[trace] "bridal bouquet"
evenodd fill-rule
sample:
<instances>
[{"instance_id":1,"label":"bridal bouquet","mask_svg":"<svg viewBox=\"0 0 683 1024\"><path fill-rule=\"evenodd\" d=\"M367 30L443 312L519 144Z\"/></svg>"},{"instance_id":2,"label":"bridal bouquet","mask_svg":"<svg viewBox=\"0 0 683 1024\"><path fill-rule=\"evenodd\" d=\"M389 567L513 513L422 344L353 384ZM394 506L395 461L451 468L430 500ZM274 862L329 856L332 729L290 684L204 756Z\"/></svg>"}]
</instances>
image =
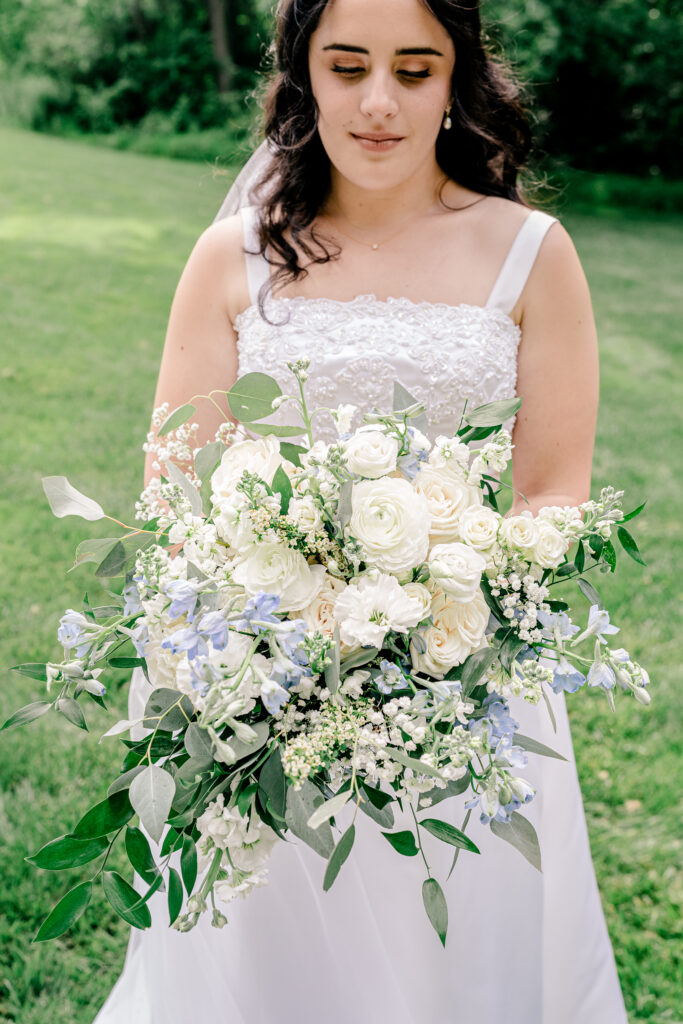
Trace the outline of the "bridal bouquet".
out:
<instances>
[{"instance_id":1,"label":"bridal bouquet","mask_svg":"<svg viewBox=\"0 0 683 1024\"><path fill-rule=\"evenodd\" d=\"M290 364L296 395L285 396L273 378L254 372L239 379L226 397L235 423L223 424L214 442L195 448L194 405L158 412L148 442L160 474L137 503L138 527L126 527L123 536L81 543L75 563L95 562L95 576L111 581L112 604L66 611L59 625L63 661L17 666L18 671L46 682L49 698L19 710L2 728L25 724L52 708L83 729L86 698L104 707L106 665L143 671L153 688L139 721L122 720L104 735L129 734L119 776L70 832L55 839L28 859L42 869L61 869L100 861L92 876L70 890L44 920L35 940L60 936L85 910L97 878L114 910L134 927L150 926L149 897L161 887L167 892L171 925L189 930L210 902L215 926L227 923L219 907L267 882L267 863L275 845L291 832L324 859L323 889L329 889L353 848L357 811L370 817L399 856L424 855L425 832L459 852L480 852L464 830L472 810L540 869L536 831L520 811L535 795L522 773L529 756L561 756L517 730L513 703L545 701L552 718L548 693L597 687L613 706L617 689L649 703L647 672L607 639L618 633L587 574L615 570L618 541L629 556L642 560L625 523L642 510L622 513L620 492L605 487L597 501L504 517L498 510L499 478L511 455L511 437L501 425L519 408L519 399L466 411L456 435L428 440L426 411L397 383L393 411L374 410L352 431L353 406L333 411L338 438L332 444L317 440L305 393L307 362ZM61 477L50 477L43 484L55 515L111 518ZM428 867L422 895L429 920L445 945L448 915L444 891ZM575 579L589 604L576 625L552 589ZM143 893L106 865L110 849L120 835ZM462 829L439 818L436 806L457 793L466 797ZM283 404L297 411L292 426L262 422ZM393 804L411 813L414 828L395 830ZM339 837L336 817L352 816Z\"/></svg>"}]
</instances>

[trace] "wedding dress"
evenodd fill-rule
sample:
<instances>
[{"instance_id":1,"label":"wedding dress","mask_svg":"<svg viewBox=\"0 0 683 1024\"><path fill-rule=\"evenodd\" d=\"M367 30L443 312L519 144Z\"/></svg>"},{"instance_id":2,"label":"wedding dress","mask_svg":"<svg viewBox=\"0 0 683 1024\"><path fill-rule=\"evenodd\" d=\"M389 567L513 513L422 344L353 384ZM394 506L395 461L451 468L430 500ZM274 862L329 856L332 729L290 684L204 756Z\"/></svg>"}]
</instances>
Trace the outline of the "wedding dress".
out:
<instances>
[{"instance_id":1,"label":"wedding dress","mask_svg":"<svg viewBox=\"0 0 683 1024\"><path fill-rule=\"evenodd\" d=\"M593 869L564 696L550 694L556 732L546 705L511 705L520 730L563 754L565 761L531 755L522 774L538 791L524 811L538 832L542 856L542 874L473 815L467 829L482 855L462 852L448 882L453 849L427 834L425 849L432 873L444 887L449 911L448 938L444 949L426 917L420 889L426 874L422 858L399 856L364 813L356 815L356 844L329 892L322 891L325 861L297 838L278 844L271 859L268 884L224 907L230 924L214 930L207 912L194 930L183 935L169 928L164 894L157 893L150 901L154 925L144 933L133 929L123 972L95 1024L190 1024L205 1020L226 1024L625 1024L627 1020ZM465 398L471 406L515 395L519 329L509 315L523 287L552 218L536 210L528 215L508 254L485 308L360 296L349 303L322 298L268 299L271 324L260 316L256 302L270 267L260 255L246 255L252 305L236 318L240 372L263 370L291 389L287 362L307 355L311 360L308 388L311 404L391 407L394 379L427 404L432 435L455 432ZM465 815L465 795L441 802L433 813L459 827ZM130 719L141 717L149 686L138 671L131 687ZM247 251L254 248L255 208L242 209ZM407 806L402 816L396 804L396 829L413 827ZM354 808L348 804L336 820L341 831L349 825ZM331 422L319 424L330 438Z\"/></svg>"}]
</instances>

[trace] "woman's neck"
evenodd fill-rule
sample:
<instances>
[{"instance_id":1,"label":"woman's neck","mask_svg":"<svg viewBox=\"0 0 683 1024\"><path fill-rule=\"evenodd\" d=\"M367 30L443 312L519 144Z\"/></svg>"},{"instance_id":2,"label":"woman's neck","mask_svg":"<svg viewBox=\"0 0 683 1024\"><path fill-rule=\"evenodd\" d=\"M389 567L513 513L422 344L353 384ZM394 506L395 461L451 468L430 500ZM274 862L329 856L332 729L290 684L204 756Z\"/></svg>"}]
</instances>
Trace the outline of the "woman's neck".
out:
<instances>
[{"instance_id":1,"label":"woman's neck","mask_svg":"<svg viewBox=\"0 0 683 1024\"><path fill-rule=\"evenodd\" d=\"M438 201L440 189L446 177L434 160L434 164L426 169L421 168L418 174L388 190L368 190L348 180L332 166L330 191L322 212L336 219L343 220L350 224L361 224L369 229L388 227L430 208Z\"/></svg>"}]
</instances>

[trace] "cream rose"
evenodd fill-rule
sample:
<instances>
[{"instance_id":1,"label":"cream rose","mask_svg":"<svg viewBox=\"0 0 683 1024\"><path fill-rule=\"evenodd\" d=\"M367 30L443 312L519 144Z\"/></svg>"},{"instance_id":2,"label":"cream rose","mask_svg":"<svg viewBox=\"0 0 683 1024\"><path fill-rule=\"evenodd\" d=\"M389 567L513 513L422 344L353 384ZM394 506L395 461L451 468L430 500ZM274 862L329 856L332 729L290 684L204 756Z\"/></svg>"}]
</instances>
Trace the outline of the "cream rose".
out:
<instances>
[{"instance_id":1,"label":"cream rose","mask_svg":"<svg viewBox=\"0 0 683 1024\"><path fill-rule=\"evenodd\" d=\"M374 427L372 428L361 428L350 438L344 444L347 460L347 467L350 471L366 478L377 479L390 473L396 469L397 456L399 448L397 439Z\"/></svg>"},{"instance_id":2,"label":"cream rose","mask_svg":"<svg viewBox=\"0 0 683 1024\"><path fill-rule=\"evenodd\" d=\"M552 524L546 521L541 521L537 524L538 537L534 546L533 553L534 561L543 568L554 568L560 563L571 544Z\"/></svg>"},{"instance_id":3,"label":"cream rose","mask_svg":"<svg viewBox=\"0 0 683 1024\"><path fill-rule=\"evenodd\" d=\"M352 513L347 531L360 542L365 562L389 573L403 573L424 561L429 547L429 511L425 497L417 493L409 482L404 479L385 477L379 480L365 480L354 485L352 493Z\"/></svg>"},{"instance_id":4,"label":"cream rose","mask_svg":"<svg viewBox=\"0 0 683 1024\"><path fill-rule=\"evenodd\" d=\"M231 499L244 471L248 471L259 476L270 485L277 468L281 465L291 471L294 467L284 459L280 453L278 439L272 436L267 436L256 440L247 440L232 444L223 455L219 465L211 477L212 497L213 503L220 508L225 502Z\"/></svg>"},{"instance_id":5,"label":"cream rose","mask_svg":"<svg viewBox=\"0 0 683 1024\"><path fill-rule=\"evenodd\" d=\"M430 544L459 540L460 536L459 524L463 513L472 506L481 506L483 498L481 490L466 483L462 477L445 466L436 468L428 465L421 469L414 481L415 489L426 497L431 519L430 534Z\"/></svg>"},{"instance_id":6,"label":"cream rose","mask_svg":"<svg viewBox=\"0 0 683 1024\"><path fill-rule=\"evenodd\" d=\"M425 645L425 651L419 651L413 641L411 645L412 664L416 670L436 678L443 678L450 668L462 664L469 655L482 647L486 628L489 620L489 609L481 592L477 593L472 601L465 604L456 601L440 588L434 595L432 602L433 625L424 630L421 635Z\"/></svg>"},{"instance_id":7,"label":"cream rose","mask_svg":"<svg viewBox=\"0 0 683 1024\"><path fill-rule=\"evenodd\" d=\"M335 602L338 596L346 590L347 584L343 581L325 573L319 590L313 599L309 604L292 614L291 618L303 618L308 629L312 631L318 631L328 636L333 635L336 622L333 611Z\"/></svg>"},{"instance_id":8,"label":"cream rose","mask_svg":"<svg viewBox=\"0 0 683 1024\"><path fill-rule=\"evenodd\" d=\"M462 541L481 553L485 555L490 553L496 544L499 529L502 518L500 514L488 507L482 506L477 508L472 507L464 511L460 520L460 533Z\"/></svg>"},{"instance_id":9,"label":"cream rose","mask_svg":"<svg viewBox=\"0 0 683 1024\"><path fill-rule=\"evenodd\" d=\"M464 603L471 601L479 591L482 574L486 567L486 560L481 554L464 544L457 542L437 545L431 551L428 566L432 579L457 602Z\"/></svg>"},{"instance_id":10,"label":"cream rose","mask_svg":"<svg viewBox=\"0 0 683 1024\"><path fill-rule=\"evenodd\" d=\"M243 587L249 596L254 596L261 590L281 597L278 611L287 612L309 605L320 589L325 570L323 565L309 565L301 553L280 542L267 542L253 546L233 568L232 579Z\"/></svg>"},{"instance_id":11,"label":"cream rose","mask_svg":"<svg viewBox=\"0 0 683 1024\"><path fill-rule=\"evenodd\" d=\"M536 544L539 536L537 523L530 512L524 512L519 515L503 518L500 527L500 538L506 543L508 547L513 548L525 554L532 551Z\"/></svg>"},{"instance_id":12,"label":"cream rose","mask_svg":"<svg viewBox=\"0 0 683 1024\"><path fill-rule=\"evenodd\" d=\"M432 594L425 585L417 582L410 582L403 585L403 591L410 597L418 600L421 604L422 610L420 621L430 615L431 608Z\"/></svg>"}]
</instances>

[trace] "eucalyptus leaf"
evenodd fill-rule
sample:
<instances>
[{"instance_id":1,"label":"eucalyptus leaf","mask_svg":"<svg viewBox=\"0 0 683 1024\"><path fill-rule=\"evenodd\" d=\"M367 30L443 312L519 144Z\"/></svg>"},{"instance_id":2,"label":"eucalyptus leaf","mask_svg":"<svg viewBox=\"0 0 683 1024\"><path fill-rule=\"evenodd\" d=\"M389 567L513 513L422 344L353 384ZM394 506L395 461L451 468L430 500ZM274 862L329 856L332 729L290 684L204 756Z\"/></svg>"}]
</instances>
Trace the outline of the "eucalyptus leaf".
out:
<instances>
[{"instance_id":1,"label":"eucalyptus leaf","mask_svg":"<svg viewBox=\"0 0 683 1024\"><path fill-rule=\"evenodd\" d=\"M34 854L24 859L36 867L46 870L62 870L80 866L91 861L101 855L107 848L109 844L105 838L99 838L88 840L80 840L68 835L63 835L46 844Z\"/></svg>"},{"instance_id":2,"label":"eucalyptus leaf","mask_svg":"<svg viewBox=\"0 0 683 1024\"><path fill-rule=\"evenodd\" d=\"M259 435L270 435L278 437L294 437L299 436L305 432L304 426L270 424L268 423L260 423L250 422L246 424L248 430Z\"/></svg>"},{"instance_id":3,"label":"eucalyptus leaf","mask_svg":"<svg viewBox=\"0 0 683 1024\"><path fill-rule=\"evenodd\" d=\"M227 449L226 445L220 441L214 441L207 444L194 455L194 464L195 472L202 482L210 481L210 478L220 463L223 455Z\"/></svg>"},{"instance_id":4,"label":"eucalyptus leaf","mask_svg":"<svg viewBox=\"0 0 683 1024\"><path fill-rule=\"evenodd\" d=\"M386 754L396 761L412 769L417 772L441 779L442 777L439 771L430 765L408 755L399 749L391 746L384 747Z\"/></svg>"},{"instance_id":5,"label":"eucalyptus leaf","mask_svg":"<svg viewBox=\"0 0 683 1024\"><path fill-rule=\"evenodd\" d=\"M133 779L129 791L130 802L150 836L158 843L160 841L164 825L169 814L175 793L175 782L169 773L157 765L150 765Z\"/></svg>"},{"instance_id":6,"label":"eucalyptus leaf","mask_svg":"<svg viewBox=\"0 0 683 1024\"><path fill-rule=\"evenodd\" d=\"M513 743L532 753L565 761L567 761L566 757L547 746L532 738L519 733L513 733Z\"/></svg>"},{"instance_id":7,"label":"eucalyptus leaf","mask_svg":"<svg viewBox=\"0 0 683 1024\"><path fill-rule=\"evenodd\" d=\"M204 729L195 722L192 722L187 728L184 737L184 741L185 747L190 756L197 758L213 756L213 749L210 737L206 729Z\"/></svg>"},{"instance_id":8,"label":"eucalyptus leaf","mask_svg":"<svg viewBox=\"0 0 683 1024\"><path fill-rule=\"evenodd\" d=\"M414 405L419 404L419 400L410 393L399 381L395 381L393 392L393 411L398 412L402 411Z\"/></svg>"},{"instance_id":9,"label":"eucalyptus leaf","mask_svg":"<svg viewBox=\"0 0 683 1024\"><path fill-rule=\"evenodd\" d=\"M587 580L580 577L577 582L579 588L591 605L596 604L601 609L604 607L597 591L593 585Z\"/></svg>"},{"instance_id":10,"label":"eucalyptus leaf","mask_svg":"<svg viewBox=\"0 0 683 1024\"><path fill-rule=\"evenodd\" d=\"M428 878L423 883L422 892L424 905L428 916L443 946L445 947L448 923L448 908L444 893L437 880L433 878Z\"/></svg>"},{"instance_id":11,"label":"eucalyptus leaf","mask_svg":"<svg viewBox=\"0 0 683 1024\"><path fill-rule=\"evenodd\" d=\"M285 816L286 811L287 791L288 787L282 766L279 748L275 747L263 766L259 776L259 787L268 798L275 812L281 816Z\"/></svg>"},{"instance_id":12,"label":"eucalyptus leaf","mask_svg":"<svg viewBox=\"0 0 683 1024\"><path fill-rule=\"evenodd\" d=\"M88 880L77 885L62 897L45 919L32 941L37 942L49 940L58 937L68 930L83 913L89 904L92 893L92 881Z\"/></svg>"},{"instance_id":13,"label":"eucalyptus leaf","mask_svg":"<svg viewBox=\"0 0 683 1024\"><path fill-rule=\"evenodd\" d=\"M12 666L10 670L36 680L46 682L47 680L47 665L44 663L26 663Z\"/></svg>"},{"instance_id":14,"label":"eucalyptus leaf","mask_svg":"<svg viewBox=\"0 0 683 1024\"><path fill-rule=\"evenodd\" d=\"M348 857L353 845L355 837L355 825L352 823L340 838L331 855L325 872L323 884L323 890L328 891L331 887L337 876L342 865Z\"/></svg>"},{"instance_id":15,"label":"eucalyptus leaf","mask_svg":"<svg viewBox=\"0 0 683 1024\"><path fill-rule=\"evenodd\" d=\"M335 796L318 807L311 816L307 823L310 828L317 829L319 825L328 820L338 813L344 807L351 797L351 792L349 790Z\"/></svg>"},{"instance_id":16,"label":"eucalyptus leaf","mask_svg":"<svg viewBox=\"0 0 683 1024\"><path fill-rule=\"evenodd\" d=\"M116 871L104 871L102 879L103 888L108 901L117 914L134 927L141 929L148 928L151 924L151 915L149 909L145 904L141 904L138 892Z\"/></svg>"},{"instance_id":17,"label":"eucalyptus leaf","mask_svg":"<svg viewBox=\"0 0 683 1024\"><path fill-rule=\"evenodd\" d=\"M281 396L282 392L278 383L271 376L257 372L243 374L226 394L231 413L238 421L249 424L253 421L262 419L273 413L273 401Z\"/></svg>"},{"instance_id":18,"label":"eucalyptus leaf","mask_svg":"<svg viewBox=\"0 0 683 1024\"><path fill-rule=\"evenodd\" d=\"M46 713L53 705L49 702L38 701L25 706L16 712L6 720L0 729L0 731L24 725L36 719Z\"/></svg>"},{"instance_id":19,"label":"eucalyptus leaf","mask_svg":"<svg viewBox=\"0 0 683 1024\"><path fill-rule=\"evenodd\" d=\"M464 414L464 418L466 422L475 427L498 427L518 412L522 403L521 398L513 398L484 404Z\"/></svg>"},{"instance_id":20,"label":"eucalyptus leaf","mask_svg":"<svg viewBox=\"0 0 683 1024\"><path fill-rule=\"evenodd\" d=\"M109 786L108 795L111 796L115 793L129 789L133 779L144 770L146 764L140 764L123 773Z\"/></svg>"},{"instance_id":21,"label":"eucalyptus leaf","mask_svg":"<svg viewBox=\"0 0 683 1024\"><path fill-rule=\"evenodd\" d=\"M160 427L156 435L162 437L181 426L185 424L196 411L196 407L191 403L186 403L173 410Z\"/></svg>"},{"instance_id":22,"label":"eucalyptus leaf","mask_svg":"<svg viewBox=\"0 0 683 1024\"><path fill-rule=\"evenodd\" d=\"M351 655L342 661L340 665L341 670L346 676L350 671L369 663L378 655L379 651L376 647L363 647L361 650Z\"/></svg>"},{"instance_id":23,"label":"eucalyptus leaf","mask_svg":"<svg viewBox=\"0 0 683 1024\"><path fill-rule=\"evenodd\" d=\"M268 741L270 734L270 727L268 721L260 721L253 723L248 726L256 732L256 738L250 742L243 741L235 736L229 737L228 741L238 760L250 755L262 747Z\"/></svg>"},{"instance_id":24,"label":"eucalyptus leaf","mask_svg":"<svg viewBox=\"0 0 683 1024\"><path fill-rule=\"evenodd\" d=\"M181 853L181 872L184 885L188 896L190 896L193 890L197 879L198 863L196 844L189 835L184 835Z\"/></svg>"},{"instance_id":25,"label":"eucalyptus leaf","mask_svg":"<svg viewBox=\"0 0 683 1024\"><path fill-rule=\"evenodd\" d=\"M80 492L71 485L66 477L60 476L50 476L42 479L42 485L51 509L54 515L59 518L70 516L78 516L88 521L95 521L105 517L105 512L99 504Z\"/></svg>"},{"instance_id":26,"label":"eucalyptus leaf","mask_svg":"<svg viewBox=\"0 0 683 1024\"><path fill-rule=\"evenodd\" d=\"M497 660L498 655L497 651L491 648L485 648L471 654L465 661L460 677L464 697L468 694Z\"/></svg>"},{"instance_id":27,"label":"eucalyptus leaf","mask_svg":"<svg viewBox=\"0 0 683 1024\"><path fill-rule=\"evenodd\" d=\"M344 529L350 520L352 513L352 503L353 481L345 481L341 486L339 494L337 513L337 519L342 530Z\"/></svg>"},{"instance_id":28,"label":"eucalyptus leaf","mask_svg":"<svg viewBox=\"0 0 683 1024\"><path fill-rule=\"evenodd\" d=\"M308 780L304 780L301 789L295 790L293 786L287 787L285 820L291 831L321 856L327 859L331 856L335 844L331 828L327 823L323 824L316 829L310 829L308 822L313 812L323 803L323 796L314 784Z\"/></svg>"},{"instance_id":29,"label":"eucalyptus leaf","mask_svg":"<svg viewBox=\"0 0 683 1024\"><path fill-rule=\"evenodd\" d=\"M448 823L438 819L427 818L420 821L420 826L437 838L446 843L474 853L480 853L479 848L460 830Z\"/></svg>"},{"instance_id":30,"label":"eucalyptus leaf","mask_svg":"<svg viewBox=\"0 0 683 1024\"><path fill-rule=\"evenodd\" d=\"M71 571L81 565L91 562L98 564L102 562L105 557L114 546L116 544L120 542L120 538L93 538L80 542L76 549L75 558Z\"/></svg>"},{"instance_id":31,"label":"eucalyptus leaf","mask_svg":"<svg viewBox=\"0 0 683 1024\"><path fill-rule=\"evenodd\" d=\"M502 823L493 819L490 823L491 831L497 836L513 845L537 870L542 871L541 862L541 853L537 835L534 827L529 820L517 812L513 810L510 823Z\"/></svg>"},{"instance_id":32,"label":"eucalyptus leaf","mask_svg":"<svg viewBox=\"0 0 683 1024\"><path fill-rule=\"evenodd\" d=\"M145 727L173 732L187 725L194 714L194 708L189 698L178 691L170 688L161 687L153 690L146 704L143 723Z\"/></svg>"},{"instance_id":33,"label":"eucalyptus leaf","mask_svg":"<svg viewBox=\"0 0 683 1024\"><path fill-rule=\"evenodd\" d=\"M447 799L452 796L459 795L467 790L470 784L470 776L468 771L460 778L452 781L444 788L435 788L428 792L420 800L421 809L430 808ZM422 806L422 799L430 801L427 805Z\"/></svg>"},{"instance_id":34,"label":"eucalyptus leaf","mask_svg":"<svg viewBox=\"0 0 683 1024\"><path fill-rule=\"evenodd\" d=\"M362 811L383 829L392 829L395 823L393 810L391 804L391 797L385 806L379 807L372 803L371 798L366 798L359 806ZM362 791L367 795L367 787L361 784Z\"/></svg>"},{"instance_id":35,"label":"eucalyptus leaf","mask_svg":"<svg viewBox=\"0 0 683 1024\"><path fill-rule=\"evenodd\" d=\"M65 696L57 699L55 703L55 710L63 715L69 721L76 726L86 731L88 731L84 713L80 705L75 699Z\"/></svg>"},{"instance_id":36,"label":"eucalyptus leaf","mask_svg":"<svg viewBox=\"0 0 683 1024\"><path fill-rule=\"evenodd\" d=\"M182 469L173 462L169 460L165 463L166 473L168 480L179 488L190 503L191 511L194 516L201 516L203 511L202 501L198 490L185 474Z\"/></svg>"}]
</instances>

